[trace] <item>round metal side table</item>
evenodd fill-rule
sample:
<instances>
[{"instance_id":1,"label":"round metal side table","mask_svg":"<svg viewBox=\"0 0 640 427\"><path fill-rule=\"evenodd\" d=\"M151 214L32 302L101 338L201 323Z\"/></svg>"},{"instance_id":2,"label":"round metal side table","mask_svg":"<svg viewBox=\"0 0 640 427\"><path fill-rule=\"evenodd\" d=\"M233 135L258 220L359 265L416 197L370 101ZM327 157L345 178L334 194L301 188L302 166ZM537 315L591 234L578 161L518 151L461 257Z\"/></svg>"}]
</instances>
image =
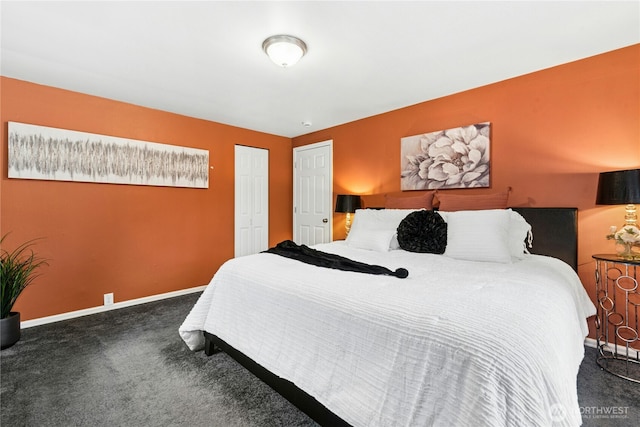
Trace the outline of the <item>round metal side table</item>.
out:
<instances>
[{"instance_id":1,"label":"round metal side table","mask_svg":"<svg viewBox=\"0 0 640 427\"><path fill-rule=\"evenodd\" d=\"M598 355L596 361L601 368L614 375L640 384L640 342L639 338L640 310L640 291L638 284L640 269L640 260L631 260L625 259L615 254L597 254L592 256L596 262L595 278L596 282L596 301L597 312L595 320L597 339Z\"/></svg>"}]
</instances>

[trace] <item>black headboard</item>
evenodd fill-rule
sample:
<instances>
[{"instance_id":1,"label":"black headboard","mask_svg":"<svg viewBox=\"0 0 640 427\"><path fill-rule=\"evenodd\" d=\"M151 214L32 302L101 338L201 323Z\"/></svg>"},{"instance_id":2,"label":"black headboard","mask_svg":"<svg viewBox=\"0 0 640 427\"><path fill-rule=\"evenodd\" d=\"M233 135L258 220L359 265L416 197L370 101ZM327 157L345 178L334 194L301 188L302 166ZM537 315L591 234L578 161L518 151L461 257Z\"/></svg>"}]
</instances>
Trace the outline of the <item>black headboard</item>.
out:
<instances>
[{"instance_id":1,"label":"black headboard","mask_svg":"<svg viewBox=\"0 0 640 427\"><path fill-rule=\"evenodd\" d=\"M577 208L553 208L513 207L512 209L522 215L532 227L533 239L533 247L529 249L530 253L551 256L562 260L568 264L577 272Z\"/></svg>"}]
</instances>

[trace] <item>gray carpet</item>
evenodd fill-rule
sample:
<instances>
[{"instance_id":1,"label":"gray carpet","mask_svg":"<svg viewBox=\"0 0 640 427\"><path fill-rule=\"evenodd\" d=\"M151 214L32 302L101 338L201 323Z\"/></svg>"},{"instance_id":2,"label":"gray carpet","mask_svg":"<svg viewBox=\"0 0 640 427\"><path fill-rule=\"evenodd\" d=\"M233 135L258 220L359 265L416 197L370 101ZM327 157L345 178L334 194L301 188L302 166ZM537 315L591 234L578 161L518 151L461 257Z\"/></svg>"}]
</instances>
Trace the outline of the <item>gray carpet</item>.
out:
<instances>
[{"instance_id":1,"label":"gray carpet","mask_svg":"<svg viewBox=\"0 0 640 427\"><path fill-rule=\"evenodd\" d=\"M177 329L200 294L194 294L23 330L21 342L0 352L0 400L1 404L0 425L5 426L255 426L317 426L309 418L222 352L208 358L201 352L190 352L178 336ZM587 348L587 355L581 367L578 385L581 405L585 411L584 426L638 426L640 418L640 386L618 378L600 370L595 363L595 350ZM605 413L616 407L617 417Z\"/></svg>"},{"instance_id":2,"label":"gray carpet","mask_svg":"<svg viewBox=\"0 0 640 427\"><path fill-rule=\"evenodd\" d=\"M191 353L180 339L177 330L200 294L194 294L23 330L21 339L16 345L0 352L1 368L1 403L0 426L200 426L315 426L313 421L222 352L208 358L201 352Z\"/></svg>"}]
</instances>

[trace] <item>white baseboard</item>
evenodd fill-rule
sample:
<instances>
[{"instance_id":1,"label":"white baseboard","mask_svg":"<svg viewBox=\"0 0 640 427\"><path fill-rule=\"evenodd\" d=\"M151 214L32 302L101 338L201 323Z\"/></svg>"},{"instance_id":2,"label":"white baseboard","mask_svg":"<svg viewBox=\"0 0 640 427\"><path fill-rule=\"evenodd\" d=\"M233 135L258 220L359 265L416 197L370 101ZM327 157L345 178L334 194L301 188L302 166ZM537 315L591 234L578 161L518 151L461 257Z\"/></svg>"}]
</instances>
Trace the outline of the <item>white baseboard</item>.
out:
<instances>
[{"instance_id":1,"label":"white baseboard","mask_svg":"<svg viewBox=\"0 0 640 427\"><path fill-rule=\"evenodd\" d=\"M21 322L21 328L23 329L75 318L137 305L189 294L203 291L207 285L175 291L119 302L113 304L94 307L65 313L25 321Z\"/></svg>"},{"instance_id":2,"label":"white baseboard","mask_svg":"<svg viewBox=\"0 0 640 427\"><path fill-rule=\"evenodd\" d=\"M584 342L586 346L597 349L597 340L592 338L585 338ZM638 359L640 355L640 351L630 348L629 351L629 356L632 358ZM618 350L626 352L626 347L619 345L618 346ZM608 344L609 348L613 351L614 345L612 344Z\"/></svg>"}]
</instances>

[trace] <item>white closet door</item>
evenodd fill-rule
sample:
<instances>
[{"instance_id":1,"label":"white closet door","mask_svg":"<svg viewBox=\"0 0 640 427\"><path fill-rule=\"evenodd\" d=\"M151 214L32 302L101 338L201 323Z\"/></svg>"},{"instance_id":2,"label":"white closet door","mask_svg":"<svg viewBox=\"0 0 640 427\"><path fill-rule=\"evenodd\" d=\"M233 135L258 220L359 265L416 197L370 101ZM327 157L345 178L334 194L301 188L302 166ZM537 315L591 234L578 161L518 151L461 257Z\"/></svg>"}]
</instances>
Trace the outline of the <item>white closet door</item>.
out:
<instances>
[{"instance_id":1,"label":"white closet door","mask_svg":"<svg viewBox=\"0 0 640 427\"><path fill-rule=\"evenodd\" d=\"M333 192L332 187L332 140L322 142L294 148L294 241L299 244L312 245L322 243L327 243L331 241Z\"/></svg>"},{"instance_id":2,"label":"white closet door","mask_svg":"<svg viewBox=\"0 0 640 427\"><path fill-rule=\"evenodd\" d=\"M268 168L268 150L236 145L235 150L235 257L242 256L259 252L268 249L268 231L269 227L268 204L269 173Z\"/></svg>"}]
</instances>

